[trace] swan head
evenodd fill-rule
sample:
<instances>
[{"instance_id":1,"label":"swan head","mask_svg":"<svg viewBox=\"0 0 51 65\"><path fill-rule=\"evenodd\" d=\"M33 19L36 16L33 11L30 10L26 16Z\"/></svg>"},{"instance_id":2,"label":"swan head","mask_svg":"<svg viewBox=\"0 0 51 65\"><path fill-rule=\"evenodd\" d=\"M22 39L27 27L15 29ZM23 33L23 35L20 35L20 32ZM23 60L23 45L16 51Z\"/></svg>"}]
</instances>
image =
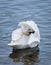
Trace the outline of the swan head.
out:
<instances>
[{"instance_id":1,"label":"swan head","mask_svg":"<svg viewBox=\"0 0 51 65\"><path fill-rule=\"evenodd\" d=\"M22 30L22 33L26 35L30 35L31 33L35 33L35 31L32 26L33 22L31 21L25 21L27 22L22 22L17 25L20 26Z\"/></svg>"},{"instance_id":2,"label":"swan head","mask_svg":"<svg viewBox=\"0 0 51 65\"><path fill-rule=\"evenodd\" d=\"M38 43L39 41L40 43L40 36L39 29L37 25L37 23L36 25L34 21L25 21L27 22L23 22L19 23L19 25L22 29L22 33L30 37L29 38L28 44L35 42L36 42L35 47Z\"/></svg>"}]
</instances>

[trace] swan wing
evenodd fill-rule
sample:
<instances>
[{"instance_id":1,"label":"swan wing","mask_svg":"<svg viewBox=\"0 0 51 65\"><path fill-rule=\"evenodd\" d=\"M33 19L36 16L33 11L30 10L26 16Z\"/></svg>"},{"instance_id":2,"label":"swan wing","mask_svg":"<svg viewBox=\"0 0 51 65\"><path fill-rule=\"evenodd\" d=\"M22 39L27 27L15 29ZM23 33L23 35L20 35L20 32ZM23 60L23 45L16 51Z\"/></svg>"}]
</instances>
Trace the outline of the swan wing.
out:
<instances>
[{"instance_id":1,"label":"swan wing","mask_svg":"<svg viewBox=\"0 0 51 65\"><path fill-rule=\"evenodd\" d=\"M21 28L19 29L17 29L12 32L12 38L11 43L7 44L11 46L17 45L17 41L20 39L21 35Z\"/></svg>"},{"instance_id":2,"label":"swan wing","mask_svg":"<svg viewBox=\"0 0 51 65\"><path fill-rule=\"evenodd\" d=\"M32 47L30 48L35 47L36 47L40 41L40 39L39 35L35 34L31 34L29 38L28 43L29 47Z\"/></svg>"}]
</instances>

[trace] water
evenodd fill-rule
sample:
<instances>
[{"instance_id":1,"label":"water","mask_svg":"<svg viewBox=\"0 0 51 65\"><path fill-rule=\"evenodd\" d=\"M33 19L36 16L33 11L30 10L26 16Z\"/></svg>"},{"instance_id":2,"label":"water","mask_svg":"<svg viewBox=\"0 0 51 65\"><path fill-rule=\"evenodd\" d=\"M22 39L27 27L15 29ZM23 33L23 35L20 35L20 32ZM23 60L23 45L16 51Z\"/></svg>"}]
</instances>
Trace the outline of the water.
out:
<instances>
[{"instance_id":1,"label":"water","mask_svg":"<svg viewBox=\"0 0 51 65\"><path fill-rule=\"evenodd\" d=\"M51 0L0 0L0 65L15 65L13 64L18 65L51 65ZM13 49L8 46L8 42L9 44L11 40L11 35L12 31L16 29L17 27L18 22L23 21L28 21L26 20L31 20L35 21L35 24L36 22L40 30L41 37L41 41L39 45L39 50L41 51L37 52L31 51L29 49L28 53L24 51L20 52L18 51L17 53L13 53L12 50Z\"/></svg>"}]
</instances>

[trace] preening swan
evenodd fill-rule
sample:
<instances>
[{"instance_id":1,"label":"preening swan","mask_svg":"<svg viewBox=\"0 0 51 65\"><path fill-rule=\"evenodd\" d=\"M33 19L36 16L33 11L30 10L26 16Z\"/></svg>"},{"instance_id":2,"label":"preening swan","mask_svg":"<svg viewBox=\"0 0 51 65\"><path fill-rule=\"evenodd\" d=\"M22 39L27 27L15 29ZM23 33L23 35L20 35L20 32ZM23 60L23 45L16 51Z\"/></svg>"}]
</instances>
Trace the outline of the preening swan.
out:
<instances>
[{"instance_id":1,"label":"preening swan","mask_svg":"<svg viewBox=\"0 0 51 65\"><path fill-rule=\"evenodd\" d=\"M21 49L30 47L31 48L35 47L39 44L40 40L40 35L39 30L37 26L37 23L36 25L34 21L26 21L24 22L20 22L18 25L20 28L17 29L12 32L12 39L10 44L7 44L10 46L14 48L15 49Z\"/></svg>"}]
</instances>

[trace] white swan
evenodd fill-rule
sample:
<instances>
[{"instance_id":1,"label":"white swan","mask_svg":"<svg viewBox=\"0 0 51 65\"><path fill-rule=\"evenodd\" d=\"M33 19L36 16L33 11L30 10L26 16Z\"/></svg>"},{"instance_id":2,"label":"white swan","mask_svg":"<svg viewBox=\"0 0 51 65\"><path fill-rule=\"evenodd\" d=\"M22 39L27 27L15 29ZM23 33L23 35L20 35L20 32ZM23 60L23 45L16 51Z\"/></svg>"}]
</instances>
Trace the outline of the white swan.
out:
<instances>
[{"instance_id":1,"label":"white swan","mask_svg":"<svg viewBox=\"0 0 51 65\"><path fill-rule=\"evenodd\" d=\"M15 49L21 49L30 47L31 48L35 47L39 44L40 40L40 35L39 30L37 26L34 21L28 21L24 22L20 22L18 25L20 28L13 31L12 34L12 40L10 44L7 44L10 46L14 48Z\"/></svg>"}]
</instances>

